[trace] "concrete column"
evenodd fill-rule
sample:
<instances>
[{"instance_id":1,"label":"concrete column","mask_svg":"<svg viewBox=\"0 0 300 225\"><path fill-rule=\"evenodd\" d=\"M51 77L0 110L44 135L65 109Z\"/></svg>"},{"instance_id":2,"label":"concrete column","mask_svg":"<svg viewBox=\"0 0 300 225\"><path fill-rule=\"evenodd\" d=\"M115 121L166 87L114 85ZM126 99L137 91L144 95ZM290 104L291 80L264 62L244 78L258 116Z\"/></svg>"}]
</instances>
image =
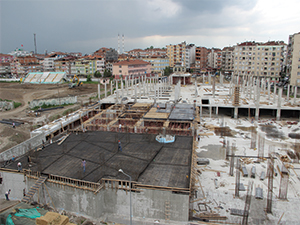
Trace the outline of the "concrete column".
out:
<instances>
[{"instance_id":1,"label":"concrete column","mask_svg":"<svg viewBox=\"0 0 300 225\"><path fill-rule=\"evenodd\" d=\"M101 98L99 97L101 97L100 94L100 84L98 84L98 95L99 103Z\"/></svg>"},{"instance_id":2,"label":"concrete column","mask_svg":"<svg viewBox=\"0 0 300 225\"><path fill-rule=\"evenodd\" d=\"M208 76L209 81L209 85L211 85L211 73L209 73L209 78Z\"/></svg>"},{"instance_id":3,"label":"concrete column","mask_svg":"<svg viewBox=\"0 0 300 225\"><path fill-rule=\"evenodd\" d=\"M105 99L107 96L107 83L105 83Z\"/></svg>"},{"instance_id":4,"label":"concrete column","mask_svg":"<svg viewBox=\"0 0 300 225\"><path fill-rule=\"evenodd\" d=\"M200 98L199 102L200 100L200 122L202 117L203 116L202 111L202 99Z\"/></svg>"},{"instance_id":5,"label":"concrete column","mask_svg":"<svg viewBox=\"0 0 300 225\"><path fill-rule=\"evenodd\" d=\"M184 85L186 85L185 80L185 75L184 78Z\"/></svg>"},{"instance_id":6,"label":"concrete column","mask_svg":"<svg viewBox=\"0 0 300 225\"><path fill-rule=\"evenodd\" d=\"M196 99L198 94L197 87L197 80L195 78L195 97Z\"/></svg>"},{"instance_id":7,"label":"concrete column","mask_svg":"<svg viewBox=\"0 0 300 225\"><path fill-rule=\"evenodd\" d=\"M145 79L143 82L143 95L145 96L146 95L145 90Z\"/></svg>"},{"instance_id":8,"label":"concrete column","mask_svg":"<svg viewBox=\"0 0 300 225\"><path fill-rule=\"evenodd\" d=\"M297 93L297 86L295 86L294 93L294 100L293 105L297 104L296 103Z\"/></svg>"},{"instance_id":9,"label":"concrete column","mask_svg":"<svg viewBox=\"0 0 300 225\"><path fill-rule=\"evenodd\" d=\"M238 117L238 107L234 107L234 118L237 119Z\"/></svg>"},{"instance_id":10,"label":"concrete column","mask_svg":"<svg viewBox=\"0 0 300 225\"><path fill-rule=\"evenodd\" d=\"M274 84L274 95L273 102L275 105L276 99L276 95L277 89L276 91L277 87L275 82Z\"/></svg>"},{"instance_id":11,"label":"concrete column","mask_svg":"<svg viewBox=\"0 0 300 225\"><path fill-rule=\"evenodd\" d=\"M223 82L224 76L221 72L220 74L220 84L223 85Z\"/></svg>"},{"instance_id":12,"label":"concrete column","mask_svg":"<svg viewBox=\"0 0 300 225\"><path fill-rule=\"evenodd\" d=\"M209 108L210 118L212 118L212 106L210 104Z\"/></svg>"},{"instance_id":13,"label":"concrete column","mask_svg":"<svg viewBox=\"0 0 300 225\"><path fill-rule=\"evenodd\" d=\"M141 80L139 83L139 99L141 99Z\"/></svg>"},{"instance_id":14,"label":"concrete column","mask_svg":"<svg viewBox=\"0 0 300 225\"><path fill-rule=\"evenodd\" d=\"M271 82L269 81L271 81L269 77L268 80L268 100L270 100L270 96L271 86Z\"/></svg>"},{"instance_id":15,"label":"concrete column","mask_svg":"<svg viewBox=\"0 0 300 225\"><path fill-rule=\"evenodd\" d=\"M148 98L149 98L149 83L148 85L149 80L146 80L146 90Z\"/></svg>"},{"instance_id":16,"label":"concrete column","mask_svg":"<svg viewBox=\"0 0 300 225\"><path fill-rule=\"evenodd\" d=\"M123 83L123 79L121 77L121 89L122 99L124 96L124 92Z\"/></svg>"},{"instance_id":17,"label":"concrete column","mask_svg":"<svg viewBox=\"0 0 300 225\"><path fill-rule=\"evenodd\" d=\"M218 115L218 106L216 106L216 115Z\"/></svg>"},{"instance_id":18,"label":"concrete column","mask_svg":"<svg viewBox=\"0 0 300 225\"><path fill-rule=\"evenodd\" d=\"M260 99L260 92L259 81L256 82L257 86L257 91L256 95L257 95L256 100L256 104L255 119L258 120L259 118L259 113Z\"/></svg>"},{"instance_id":19,"label":"concrete column","mask_svg":"<svg viewBox=\"0 0 300 225\"><path fill-rule=\"evenodd\" d=\"M113 82L111 80L110 85L110 91L111 93L109 94L113 95Z\"/></svg>"},{"instance_id":20,"label":"concrete column","mask_svg":"<svg viewBox=\"0 0 300 225\"><path fill-rule=\"evenodd\" d=\"M128 78L126 75L125 80L125 87L127 96L129 95L128 91L129 92L128 90L129 88L128 82Z\"/></svg>"},{"instance_id":21,"label":"concrete column","mask_svg":"<svg viewBox=\"0 0 300 225\"><path fill-rule=\"evenodd\" d=\"M119 91L120 90L116 89L116 104L119 103Z\"/></svg>"},{"instance_id":22,"label":"concrete column","mask_svg":"<svg viewBox=\"0 0 300 225\"><path fill-rule=\"evenodd\" d=\"M277 113L276 120L280 120L281 110L281 106L282 94L283 88L279 88L278 91L278 100L277 109Z\"/></svg>"},{"instance_id":23,"label":"concrete column","mask_svg":"<svg viewBox=\"0 0 300 225\"><path fill-rule=\"evenodd\" d=\"M288 84L287 91L287 101L289 101L290 89L290 84Z\"/></svg>"},{"instance_id":24,"label":"concrete column","mask_svg":"<svg viewBox=\"0 0 300 225\"><path fill-rule=\"evenodd\" d=\"M134 85L135 93L135 104L137 101L137 84Z\"/></svg>"}]
</instances>

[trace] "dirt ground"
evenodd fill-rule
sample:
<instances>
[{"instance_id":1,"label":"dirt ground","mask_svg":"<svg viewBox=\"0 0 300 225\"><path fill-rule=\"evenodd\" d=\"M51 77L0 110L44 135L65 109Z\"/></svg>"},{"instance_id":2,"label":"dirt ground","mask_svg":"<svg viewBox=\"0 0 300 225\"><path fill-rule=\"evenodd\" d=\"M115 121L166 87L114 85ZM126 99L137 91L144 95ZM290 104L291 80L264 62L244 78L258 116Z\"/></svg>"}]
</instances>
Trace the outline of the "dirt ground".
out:
<instances>
[{"instance_id":1,"label":"dirt ground","mask_svg":"<svg viewBox=\"0 0 300 225\"><path fill-rule=\"evenodd\" d=\"M71 89L69 89L67 84L32 84L10 83L0 83L0 99L12 100L16 102L20 102L22 105L15 109L7 111L0 111L0 120L5 119L20 120L25 123L13 129L10 125L0 123L0 152L8 149L13 146L22 142L30 137L30 131L39 125L42 125L47 122L50 117L60 115L66 110L71 108L78 109L83 104L89 101L89 97L96 97L98 88L98 84L84 84L82 86ZM30 110L28 103L29 102L35 99L53 98L69 96L77 96L78 101L78 105L71 105L60 109L42 112L40 117L29 116L28 113Z\"/></svg>"}]
</instances>

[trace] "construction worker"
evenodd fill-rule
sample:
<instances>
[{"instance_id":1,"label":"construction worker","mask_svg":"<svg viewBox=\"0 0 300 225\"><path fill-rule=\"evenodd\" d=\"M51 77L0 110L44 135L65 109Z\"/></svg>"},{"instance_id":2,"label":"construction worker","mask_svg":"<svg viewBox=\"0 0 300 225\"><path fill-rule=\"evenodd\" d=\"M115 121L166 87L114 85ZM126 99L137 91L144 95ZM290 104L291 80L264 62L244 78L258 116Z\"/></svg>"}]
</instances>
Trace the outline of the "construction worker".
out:
<instances>
[{"instance_id":1,"label":"construction worker","mask_svg":"<svg viewBox=\"0 0 300 225\"><path fill-rule=\"evenodd\" d=\"M18 170L19 173L22 169L22 166L21 162L18 162L17 166Z\"/></svg>"},{"instance_id":2,"label":"construction worker","mask_svg":"<svg viewBox=\"0 0 300 225\"><path fill-rule=\"evenodd\" d=\"M85 173L86 166L86 162L84 158L82 161L83 172Z\"/></svg>"},{"instance_id":3,"label":"construction worker","mask_svg":"<svg viewBox=\"0 0 300 225\"><path fill-rule=\"evenodd\" d=\"M9 195L11 191L11 189L9 189L5 194L6 200L9 201Z\"/></svg>"},{"instance_id":4,"label":"construction worker","mask_svg":"<svg viewBox=\"0 0 300 225\"><path fill-rule=\"evenodd\" d=\"M122 148L120 140L118 142L118 151L121 151L122 153Z\"/></svg>"}]
</instances>

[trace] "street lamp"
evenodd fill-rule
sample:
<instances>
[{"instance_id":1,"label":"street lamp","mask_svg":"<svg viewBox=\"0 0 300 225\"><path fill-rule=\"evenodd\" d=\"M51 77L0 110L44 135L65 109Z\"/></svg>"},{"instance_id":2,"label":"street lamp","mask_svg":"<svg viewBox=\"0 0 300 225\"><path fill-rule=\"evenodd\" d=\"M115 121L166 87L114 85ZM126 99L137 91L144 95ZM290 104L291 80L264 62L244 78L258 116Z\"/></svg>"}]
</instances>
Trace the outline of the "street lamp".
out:
<instances>
[{"instance_id":1,"label":"street lamp","mask_svg":"<svg viewBox=\"0 0 300 225\"><path fill-rule=\"evenodd\" d=\"M117 170L122 173L126 176L129 177L130 181L130 191L129 189L130 193L130 225L132 225L132 207L131 192L131 176L127 174L121 169Z\"/></svg>"}]
</instances>

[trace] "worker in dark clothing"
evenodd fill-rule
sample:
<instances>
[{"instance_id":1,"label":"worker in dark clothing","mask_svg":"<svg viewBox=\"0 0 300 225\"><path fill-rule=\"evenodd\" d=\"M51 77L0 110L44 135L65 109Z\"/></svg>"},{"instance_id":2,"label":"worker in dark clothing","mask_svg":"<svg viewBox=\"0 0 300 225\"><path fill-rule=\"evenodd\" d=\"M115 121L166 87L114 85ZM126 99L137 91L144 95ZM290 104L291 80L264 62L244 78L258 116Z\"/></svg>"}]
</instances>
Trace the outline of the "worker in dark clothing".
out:
<instances>
[{"instance_id":1,"label":"worker in dark clothing","mask_svg":"<svg viewBox=\"0 0 300 225\"><path fill-rule=\"evenodd\" d=\"M118 142L118 151L121 151L122 153L122 148L120 140Z\"/></svg>"}]
</instances>

